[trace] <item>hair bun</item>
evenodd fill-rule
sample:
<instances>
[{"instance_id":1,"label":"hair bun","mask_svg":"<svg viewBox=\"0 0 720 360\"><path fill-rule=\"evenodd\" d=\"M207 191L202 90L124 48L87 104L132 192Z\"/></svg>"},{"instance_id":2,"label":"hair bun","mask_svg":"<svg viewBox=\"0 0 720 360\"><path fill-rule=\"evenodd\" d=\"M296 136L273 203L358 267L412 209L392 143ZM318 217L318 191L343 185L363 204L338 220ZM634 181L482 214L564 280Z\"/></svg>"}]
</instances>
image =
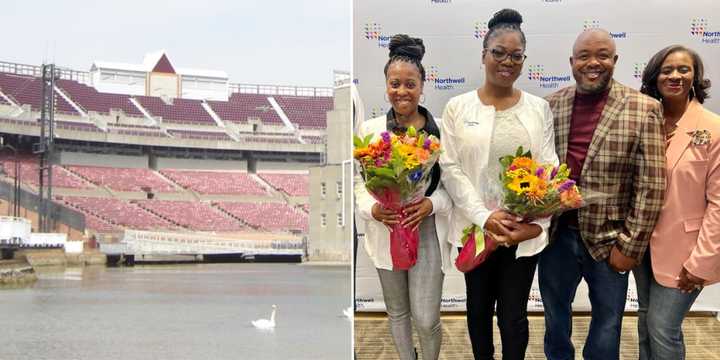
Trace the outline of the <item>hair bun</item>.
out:
<instances>
[{"instance_id":1,"label":"hair bun","mask_svg":"<svg viewBox=\"0 0 720 360\"><path fill-rule=\"evenodd\" d=\"M518 29L523 21L522 17L519 12L513 9L502 9L494 14L490 20L488 24L488 30L498 25L503 24L513 24L518 26Z\"/></svg>"},{"instance_id":2,"label":"hair bun","mask_svg":"<svg viewBox=\"0 0 720 360\"><path fill-rule=\"evenodd\" d=\"M403 56L415 59L421 61L425 53L425 47L421 38L413 38L405 34L397 34L392 37L389 43L389 51L390 49L389 57L391 58L395 56Z\"/></svg>"}]
</instances>

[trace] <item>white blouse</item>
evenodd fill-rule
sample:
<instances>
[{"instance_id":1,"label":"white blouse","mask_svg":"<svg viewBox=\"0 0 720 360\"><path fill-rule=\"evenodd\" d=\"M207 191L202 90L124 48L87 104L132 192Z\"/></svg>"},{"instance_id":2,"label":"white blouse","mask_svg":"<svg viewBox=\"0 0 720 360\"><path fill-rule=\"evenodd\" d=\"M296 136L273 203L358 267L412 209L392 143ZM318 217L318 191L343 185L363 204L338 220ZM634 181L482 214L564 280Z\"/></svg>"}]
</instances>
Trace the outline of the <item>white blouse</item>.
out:
<instances>
[{"instance_id":1,"label":"white blouse","mask_svg":"<svg viewBox=\"0 0 720 360\"><path fill-rule=\"evenodd\" d=\"M448 230L448 241L457 247L461 246L462 230L473 223L483 227L491 213L496 209L496 205L487 203L489 199L493 199L497 190L490 180L499 177L498 168L490 162L498 162L498 158L490 158L493 151L493 134L503 132L506 125L520 124L529 138L529 147L535 160L541 163L560 164L555 149L552 112L546 100L523 91L517 104L506 111L500 112L504 125L498 128L497 112L493 106L483 104L477 94L477 90L473 90L450 99L442 116L443 120L440 126L442 151L439 162L442 168L442 181L444 186L454 203ZM542 233L537 237L520 243L516 252L516 257L531 256L539 253L548 243L548 228L551 220L547 218L534 222L542 227ZM514 153L518 146L524 143L526 138L522 132L517 134L513 150L506 155Z\"/></svg>"}]
</instances>

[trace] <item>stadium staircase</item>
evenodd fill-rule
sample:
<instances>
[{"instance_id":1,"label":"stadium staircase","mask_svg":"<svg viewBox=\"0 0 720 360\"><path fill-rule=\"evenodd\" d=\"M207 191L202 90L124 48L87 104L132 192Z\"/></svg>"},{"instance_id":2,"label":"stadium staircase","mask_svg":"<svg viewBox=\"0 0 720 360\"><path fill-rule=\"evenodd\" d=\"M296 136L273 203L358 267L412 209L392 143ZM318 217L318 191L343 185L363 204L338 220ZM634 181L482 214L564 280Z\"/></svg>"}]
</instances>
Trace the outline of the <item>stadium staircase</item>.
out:
<instances>
[{"instance_id":1,"label":"stadium staircase","mask_svg":"<svg viewBox=\"0 0 720 360\"><path fill-rule=\"evenodd\" d=\"M211 202L210 205L211 207L221 213L227 217L231 218L242 224L244 227L258 231L263 231L262 227L257 227L249 224L244 221L244 220L228 211L220 207L217 202Z\"/></svg>"},{"instance_id":2,"label":"stadium staircase","mask_svg":"<svg viewBox=\"0 0 720 360\"><path fill-rule=\"evenodd\" d=\"M54 87L56 93L60 95L63 99L79 113L82 118L89 118L88 112L79 104L72 100L70 96L62 89L56 85Z\"/></svg>"},{"instance_id":3,"label":"stadium staircase","mask_svg":"<svg viewBox=\"0 0 720 360\"><path fill-rule=\"evenodd\" d=\"M263 187L268 194L273 197L277 197L280 196L286 203L288 200L288 195L283 192L276 189L269 183L256 174L249 174L251 178L252 178Z\"/></svg>"},{"instance_id":4,"label":"stadium staircase","mask_svg":"<svg viewBox=\"0 0 720 360\"><path fill-rule=\"evenodd\" d=\"M130 203L138 207L148 213L152 215L160 218L166 221L179 228L185 229L189 230L189 228L171 219L166 216L144 206L143 205L143 204L139 202L131 201Z\"/></svg>"},{"instance_id":5,"label":"stadium staircase","mask_svg":"<svg viewBox=\"0 0 720 360\"><path fill-rule=\"evenodd\" d=\"M183 186L171 178L166 176L159 171L155 170L152 170L156 175L174 186L178 192L186 193L192 196L193 201L200 201L201 199L200 195L196 192L190 189Z\"/></svg>"},{"instance_id":6,"label":"stadium staircase","mask_svg":"<svg viewBox=\"0 0 720 360\"><path fill-rule=\"evenodd\" d=\"M145 117L148 120L155 126L160 126L158 125L162 122L152 116L139 102L138 100L132 97L128 99Z\"/></svg>"}]
</instances>

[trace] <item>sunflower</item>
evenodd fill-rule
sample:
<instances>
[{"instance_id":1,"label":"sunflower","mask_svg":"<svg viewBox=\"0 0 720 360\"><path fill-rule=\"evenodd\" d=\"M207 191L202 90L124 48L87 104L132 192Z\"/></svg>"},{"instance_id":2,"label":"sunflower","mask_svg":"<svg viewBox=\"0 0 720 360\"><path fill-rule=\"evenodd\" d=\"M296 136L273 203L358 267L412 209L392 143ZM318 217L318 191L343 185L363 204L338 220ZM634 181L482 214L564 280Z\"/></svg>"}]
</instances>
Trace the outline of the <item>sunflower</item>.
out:
<instances>
[{"instance_id":1,"label":"sunflower","mask_svg":"<svg viewBox=\"0 0 720 360\"><path fill-rule=\"evenodd\" d=\"M519 168L521 169L510 170L506 172L506 176L511 179L512 179L519 178L517 177L523 178L529 175L529 172L525 169Z\"/></svg>"},{"instance_id":2,"label":"sunflower","mask_svg":"<svg viewBox=\"0 0 720 360\"><path fill-rule=\"evenodd\" d=\"M532 201L536 203L541 201L546 195L548 190L548 186L547 182L540 178L538 180L535 184L535 186L528 190L526 194Z\"/></svg>"},{"instance_id":3,"label":"sunflower","mask_svg":"<svg viewBox=\"0 0 720 360\"><path fill-rule=\"evenodd\" d=\"M538 184L540 180L539 178L533 175L526 175L524 176L519 176L514 178L512 182L507 185L508 188L514 192L519 195L529 192L533 192L537 191Z\"/></svg>"}]
</instances>

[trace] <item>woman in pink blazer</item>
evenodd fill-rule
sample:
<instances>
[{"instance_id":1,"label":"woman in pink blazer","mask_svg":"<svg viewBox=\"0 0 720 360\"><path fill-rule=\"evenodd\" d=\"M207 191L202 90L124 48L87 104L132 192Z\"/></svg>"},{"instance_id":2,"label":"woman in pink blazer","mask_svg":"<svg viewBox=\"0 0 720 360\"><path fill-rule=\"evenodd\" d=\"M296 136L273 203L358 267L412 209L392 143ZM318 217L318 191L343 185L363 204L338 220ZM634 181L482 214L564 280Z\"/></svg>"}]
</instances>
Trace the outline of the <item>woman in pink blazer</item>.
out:
<instances>
[{"instance_id":1,"label":"woman in pink blazer","mask_svg":"<svg viewBox=\"0 0 720 360\"><path fill-rule=\"evenodd\" d=\"M637 286L639 305L639 335L640 359L686 359L681 326L683 319L704 286L720 282L720 117L701 106L708 94L710 81L703 78L703 64L696 52L677 44L663 49L651 58L643 74L641 92L660 100L663 104L667 139L666 159L667 185L663 208L649 243L649 249L640 265L634 270Z\"/></svg>"}]
</instances>

